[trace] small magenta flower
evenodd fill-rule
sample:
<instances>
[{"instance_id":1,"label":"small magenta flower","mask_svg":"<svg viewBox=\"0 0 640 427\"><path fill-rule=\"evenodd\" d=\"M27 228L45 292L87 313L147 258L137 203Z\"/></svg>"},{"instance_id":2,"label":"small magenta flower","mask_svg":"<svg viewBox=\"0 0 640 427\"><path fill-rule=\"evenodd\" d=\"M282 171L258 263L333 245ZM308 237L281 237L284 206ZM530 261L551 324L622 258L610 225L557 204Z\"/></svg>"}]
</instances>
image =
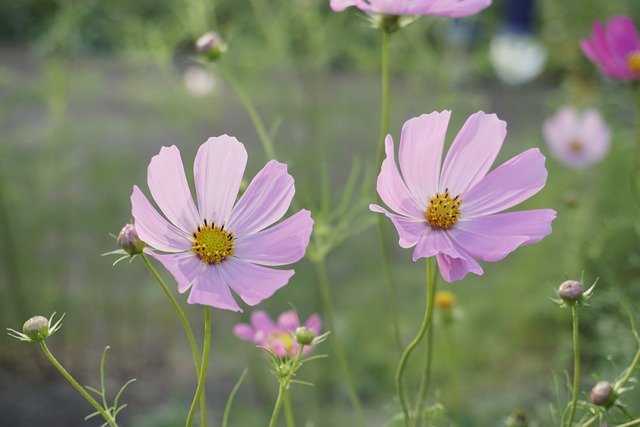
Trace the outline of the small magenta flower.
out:
<instances>
[{"instance_id":1,"label":"small magenta flower","mask_svg":"<svg viewBox=\"0 0 640 427\"><path fill-rule=\"evenodd\" d=\"M584 168L600 161L608 154L611 140L611 132L598 111L594 109L590 109L581 114L576 111L573 107L565 106L552 116L546 120L543 126L543 132L549 150L553 157L570 168Z\"/></svg>"},{"instance_id":2,"label":"small magenta flower","mask_svg":"<svg viewBox=\"0 0 640 427\"><path fill-rule=\"evenodd\" d=\"M182 293L191 288L188 302L236 311L242 311L231 294L230 287L247 305L255 305L271 295L289 281L295 271L267 268L296 262L304 256L313 225L309 210L302 210L272 227L288 210L295 191L293 178L288 174L286 165L272 159L253 179L240 199L236 202L247 160L247 154L243 144L231 136L211 137L198 149L194 165L194 178L198 207L194 203L185 175L179 150L176 146L162 147L159 154L153 157L148 167L147 182L153 198L168 221L161 216L138 187L134 186L131 201L136 230L141 239L150 246L143 251L162 263L178 281L178 290Z\"/></svg>"},{"instance_id":3,"label":"small magenta flower","mask_svg":"<svg viewBox=\"0 0 640 427\"><path fill-rule=\"evenodd\" d=\"M619 16L610 19L604 28L600 22L596 21L593 28L592 38L581 40L580 45L584 54L594 63L600 67L605 76L623 80L640 80L640 39L632 20L625 16Z\"/></svg>"},{"instance_id":4,"label":"small magenta flower","mask_svg":"<svg viewBox=\"0 0 640 427\"><path fill-rule=\"evenodd\" d=\"M399 234L399 245L404 248L414 247L413 260L436 256L440 272L447 282L459 281L470 272L482 276L483 270L475 258L491 262L501 260L518 247L538 242L551 232L551 223L556 215L555 211L547 209L500 213L531 197L544 187L547 175L544 163L545 159L538 149L529 149L488 173L501 147L506 134L506 124L494 115L478 112L470 116L456 137L441 166L444 141L450 115L449 111L425 114L407 121L403 126L399 149L399 170L396 164L393 138L388 134L385 143L386 156L377 181L377 190L380 197L395 213L375 204L369 205L372 211L382 213L392 220Z\"/></svg>"},{"instance_id":5,"label":"small magenta flower","mask_svg":"<svg viewBox=\"0 0 640 427\"><path fill-rule=\"evenodd\" d=\"M296 340L296 335L300 326L301 326L296 312L292 310L281 313L276 325L266 312L258 310L252 313L251 318L251 325L243 323L235 325L234 330L234 334L239 338L244 340L251 341L260 346L270 349L278 356L283 358L290 357L295 357L300 346ZM320 317L316 314L314 314L305 322L304 327L313 333L314 336L318 336L321 328L321 322ZM303 349L303 355L312 349L312 345L306 345Z\"/></svg>"},{"instance_id":6,"label":"small magenta flower","mask_svg":"<svg viewBox=\"0 0 640 427\"><path fill-rule=\"evenodd\" d=\"M475 14L479 12L491 4L491 0L330 0L330 6L335 12L340 12L349 7L354 6L366 13L395 16L412 15L429 15L453 18L463 17Z\"/></svg>"}]
</instances>

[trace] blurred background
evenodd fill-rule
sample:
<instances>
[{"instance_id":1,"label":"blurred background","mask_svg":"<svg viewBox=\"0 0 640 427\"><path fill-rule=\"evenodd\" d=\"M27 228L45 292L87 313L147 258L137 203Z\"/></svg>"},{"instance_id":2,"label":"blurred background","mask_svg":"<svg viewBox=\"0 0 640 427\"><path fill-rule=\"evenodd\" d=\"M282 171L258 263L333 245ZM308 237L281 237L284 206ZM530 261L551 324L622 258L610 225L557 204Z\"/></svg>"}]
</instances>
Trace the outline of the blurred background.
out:
<instances>
[{"instance_id":1,"label":"blurred background","mask_svg":"<svg viewBox=\"0 0 640 427\"><path fill-rule=\"evenodd\" d=\"M214 68L205 70L194 58L194 42L204 31L217 30L230 46L221 63L248 92L274 137L277 152L296 180L297 205L316 210L323 198L322 177L327 177L333 190L327 198L336 204L355 163L366 191L353 205L366 225L372 219L365 206L375 200L373 180L379 125L379 32L370 28L360 12L333 13L327 1L292 0L24 0L0 2L0 326L18 329L30 316L66 313L62 329L47 341L52 351L81 383L98 387L100 356L108 344L107 373L111 397L128 378L138 378L123 395L122 425L141 427L182 426L196 382L189 346L171 305L139 260L112 265L114 258L100 256L116 248L114 235L131 219L129 196L135 183L146 191L146 166L162 146L179 146L190 179L196 149L210 136L232 134L246 145L250 159L245 178L250 179L268 160L247 114L228 81ZM538 0L523 30L510 27L508 2L498 0L478 15L456 21L425 16L391 37L391 130L397 141L403 121L422 113L452 109L449 142L469 115L479 110L495 113L508 123L508 134L498 162L534 146L548 154L541 131L542 121L564 104L599 108L613 132L612 150L602 163L581 171L570 170L548 157L548 186L520 208L552 208L558 211L553 233L538 245L522 248L498 264L483 263L484 276L439 286L456 294L456 321L446 329L437 325L430 401L439 400L450 412L442 425L500 426L514 409L526 411L542 425L553 425L550 407L564 407L566 400L565 374L572 366L570 313L548 300L566 277L599 282L591 306L581 311L583 390L596 383L593 373L610 380L629 364L637 349L622 302L635 310L640 293L638 230L628 179L635 134L632 96L628 86L604 79L578 48L580 39L590 36L593 22L624 13L640 24L640 9L634 0ZM370 426L381 426L396 410L393 379L400 354L394 342L389 299L383 284L376 226L348 237L327 256L327 267L336 319L335 335L345 348ZM20 343L0 334L0 426L100 426L99 420L82 421L92 410L48 363L36 345ZM232 325L249 320L251 306L242 313L213 310L213 344L206 391L213 425L219 425L226 399L245 366L250 371L236 398L230 426L266 425L278 390L258 349L233 337ZM297 386L292 398L300 426L354 426L354 415L329 341L314 351L331 357L306 365L300 378L315 383L314 387ZM424 262L411 262L411 252L393 244L390 248L403 344L416 334L425 308ZM258 307L275 316L294 305L303 321L314 312L323 313L314 265L303 259L288 285ZM534 76L494 67L490 52L495 36L524 30L547 55ZM201 333L201 310L178 295L198 337ZM518 49L501 63L519 64L529 57ZM639 410L640 394L631 392L624 400ZM416 359L408 383L417 382L419 363ZM396 242L396 233L388 223L389 241ZM174 280L162 271L174 291Z\"/></svg>"}]
</instances>

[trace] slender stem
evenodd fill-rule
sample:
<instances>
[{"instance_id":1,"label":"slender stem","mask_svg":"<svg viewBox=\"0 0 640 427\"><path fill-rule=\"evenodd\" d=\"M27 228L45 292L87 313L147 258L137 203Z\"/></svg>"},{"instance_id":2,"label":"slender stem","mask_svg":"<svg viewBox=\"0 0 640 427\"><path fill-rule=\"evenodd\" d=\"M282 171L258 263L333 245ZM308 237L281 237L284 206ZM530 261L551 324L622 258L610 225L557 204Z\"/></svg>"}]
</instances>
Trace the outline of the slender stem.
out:
<instances>
[{"instance_id":1,"label":"slender stem","mask_svg":"<svg viewBox=\"0 0 640 427\"><path fill-rule=\"evenodd\" d=\"M390 123L389 78L389 49L391 33L383 31L383 36L381 50L381 123L376 162L376 170L380 170L383 161L385 150L385 140L386 136L389 132ZM390 265L390 259L388 249L387 238L385 234L385 217L379 214L378 219L378 229L380 242L382 262L383 275L391 312L392 322L394 337L398 351L402 351L402 345L400 339L400 330L398 322L398 314L396 300L396 290L392 279Z\"/></svg>"},{"instance_id":2,"label":"slender stem","mask_svg":"<svg viewBox=\"0 0 640 427\"><path fill-rule=\"evenodd\" d=\"M210 307L204 304L204 338L202 359L197 388L189 411L186 423L186 427L191 427L193 422L193 418L198 405L198 401L201 400L201 397L204 393L205 384L207 372L211 337L211 324ZM207 409L201 405L201 411L205 411ZM206 427L206 425L200 427Z\"/></svg>"},{"instance_id":3,"label":"slender stem","mask_svg":"<svg viewBox=\"0 0 640 427\"><path fill-rule=\"evenodd\" d=\"M617 426L615 427L628 427L640 425L640 418Z\"/></svg>"},{"instance_id":4,"label":"slender stem","mask_svg":"<svg viewBox=\"0 0 640 427\"><path fill-rule=\"evenodd\" d=\"M396 374L396 387L398 396L404 416L405 426L410 426L411 419L404 394L403 379L404 370L408 359L411 353L423 338L431 322L435 295L435 280L432 280L431 270L433 261L428 257L427 262L428 275L427 273L427 304L423 321L419 331L417 335L411 343L407 347L401 357Z\"/></svg>"},{"instance_id":5,"label":"slender stem","mask_svg":"<svg viewBox=\"0 0 640 427\"><path fill-rule=\"evenodd\" d=\"M574 368L573 391L573 395L571 405L571 410L567 426L572 427L576 411L579 392L580 370L579 336L578 323L578 308L576 304L571 306L572 313L573 333L574 359Z\"/></svg>"},{"instance_id":6,"label":"slender stem","mask_svg":"<svg viewBox=\"0 0 640 427\"><path fill-rule=\"evenodd\" d=\"M227 427L233 400L248 371L246 368L245 368L236 384L234 386L228 398L223 417L222 427Z\"/></svg>"},{"instance_id":7,"label":"slender stem","mask_svg":"<svg viewBox=\"0 0 640 427\"><path fill-rule=\"evenodd\" d=\"M91 396L88 393L66 370L56 359L49 350L44 340L39 342L43 351L51 362L67 380L100 414L111 427L117 427L115 420L111 414L101 407L99 403Z\"/></svg>"},{"instance_id":8,"label":"slender stem","mask_svg":"<svg viewBox=\"0 0 640 427\"><path fill-rule=\"evenodd\" d=\"M321 298L326 320L330 331L331 331L330 337L332 344L345 384L346 384L351 404L358 420L359 426L364 426L365 422L361 404L358 395L355 390L348 362L337 337L333 315L328 281L323 256L319 256L312 259L317 275L319 283Z\"/></svg>"},{"instance_id":9,"label":"slender stem","mask_svg":"<svg viewBox=\"0 0 640 427\"><path fill-rule=\"evenodd\" d=\"M417 426L421 418L422 409L429 386L433 349L433 333L434 328L432 324L427 331L427 346L425 354L424 367L415 407L416 418L414 420L414 426ZM427 274L428 280L431 280L433 284L433 292L435 296L437 286L436 279L431 270L431 264L427 262Z\"/></svg>"},{"instance_id":10,"label":"slender stem","mask_svg":"<svg viewBox=\"0 0 640 427\"><path fill-rule=\"evenodd\" d=\"M299 367L304 345L300 345L297 353L293 361L292 361L288 371L285 377L280 379L279 389L277 398L269 425L269 427L274 427L277 421L283 402L288 401L288 388L291 380L295 372Z\"/></svg>"},{"instance_id":11,"label":"slender stem","mask_svg":"<svg viewBox=\"0 0 640 427\"><path fill-rule=\"evenodd\" d=\"M148 269L159 284L170 301L178 316L179 317L187 336L192 353L196 372L196 376L200 377L200 365L201 363L199 353L193 332L186 316L172 293L164 281L150 262L147 256L142 252L140 256ZM203 391L201 398L201 421L202 427L206 427L206 396Z\"/></svg>"},{"instance_id":12,"label":"slender stem","mask_svg":"<svg viewBox=\"0 0 640 427\"><path fill-rule=\"evenodd\" d=\"M219 67L222 73L233 89L243 105L253 124L265 152L268 158L273 159L277 159L273 143L265 125L247 92L243 88L242 86L232 73L227 71L224 67Z\"/></svg>"},{"instance_id":13,"label":"slender stem","mask_svg":"<svg viewBox=\"0 0 640 427\"><path fill-rule=\"evenodd\" d=\"M636 368L637 367L639 362L640 362L640 348L639 348L631 364L627 369L624 376L616 383L616 389L619 389L623 387L629 380L630 379L633 372Z\"/></svg>"},{"instance_id":14,"label":"slender stem","mask_svg":"<svg viewBox=\"0 0 640 427\"><path fill-rule=\"evenodd\" d=\"M287 427L295 427L295 420L293 414L290 398L289 394L287 389L284 395L284 410L286 423Z\"/></svg>"}]
</instances>

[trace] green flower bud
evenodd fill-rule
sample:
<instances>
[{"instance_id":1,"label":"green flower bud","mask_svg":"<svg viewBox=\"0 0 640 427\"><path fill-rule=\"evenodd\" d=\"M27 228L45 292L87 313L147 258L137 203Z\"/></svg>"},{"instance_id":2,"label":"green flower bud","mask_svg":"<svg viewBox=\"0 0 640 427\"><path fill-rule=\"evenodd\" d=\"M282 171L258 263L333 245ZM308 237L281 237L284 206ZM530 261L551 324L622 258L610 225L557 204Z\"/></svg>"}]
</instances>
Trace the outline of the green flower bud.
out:
<instances>
[{"instance_id":1,"label":"green flower bud","mask_svg":"<svg viewBox=\"0 0 640 427\"><path fill-rule=\"evenodd\" d=\"M145 247L145 243L141 241L135 229L134 225L130 224L126 224L118 235L117 240L118 245L130 255L136 255L142 253L143 248Z\"/></svg>"},{"instance_id":2,"label":"green flower bud","mask_svg":"<svg viewBox=\"0 0 640 427\"><path fill-rule=\"evenodd\" d=\"M617 398L617 394L610 383L606 381L600 381L591 389L590 394L590 399L593 404L607 408L608 408L614 403Z\"/></svg>"},{"instance_id":3,"label":"green flower bud","mask_svg":"<svg viewBox=\"0 0 640 427\"><path fill-rule=\"evenodd\" d=\"M41 341L50 335L49 324L48 319L43 316L34 316L26 321L23 326L22 330L25 335L32 341Z\"/></svg>"},{"instance_id":4,"label":"green flower bud","mask_svg":"<svg viewBox=\"0 0 640 427\"><path fill-rule=\"evenodd\" d=\"M520 410L516 410L510 414L505 423L506 427L533 427L537 425L531 418L531 417L527 412Z\"/></svg>"},{"instance_id":5,"label":"green flower bud","mask_svg":"<svg viewBox=\"0 0 640 427\"><path fill-rule=\"evenodd\" d=\"M583 299L584 293L582 284L580 282L573 280L567 280L561 284L558 291L558 295L562 301L569 305L575 304L581 302Z\"/></svg>"},{"instance_id":6,"label":"green flower bud","mask_svg":"<svg viewBox=\"0 0 640 427\"><path fill-rule=\"evenodd\" d=\"M303 326L297 328L295 334L296 340L298 344L307 346L312 344L315 337L315 333L310 329Z\"/></svg>"},{"instance_id":7,"label":"green flower bud","mask_svg":"<svg viewBox=\"0 0 640 427\"><path fill-rule=\"evenodd\" d=\"M196 41L196 52L209 61L213 62L219 59L227 50L227 45L217 33L213 32L207 32Z\"/></svg>"}]
</instances>

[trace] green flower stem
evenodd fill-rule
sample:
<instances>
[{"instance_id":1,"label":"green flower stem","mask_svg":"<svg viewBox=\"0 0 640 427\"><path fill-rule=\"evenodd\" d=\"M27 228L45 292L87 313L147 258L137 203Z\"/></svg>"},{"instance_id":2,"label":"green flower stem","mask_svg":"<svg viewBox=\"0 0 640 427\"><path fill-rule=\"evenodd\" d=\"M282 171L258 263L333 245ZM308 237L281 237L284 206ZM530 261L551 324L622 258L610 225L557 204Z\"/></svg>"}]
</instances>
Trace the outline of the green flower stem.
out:
<instances>
[{"instance_id":1,"label":"green flower stem","mask_svg":"<svg viewBox=\"0 0 640 427\"><path fill-rule=\"evenodd\" d=\"M211 338L211 324L210 307L204 304L204 338L202 359L202 363L198 380L198 384L196 390L188 415L186 423L186 427L191 427L193 422L194 415L198 405L198 402L204 394L205 383L206 379L208 363ZM205 407L201 405L201 412L207 411ZM206 427L205 423L200 427Z\"/></svg>"},{"instance_id":2,"label":"green flower stem","mask_svg":"<svg viewBox=\"0 0 640 427\"><path fill-rule=\"evenodd\" d=\"M574 359L574 368L573 391L573 395L571 405L571 410L567 427L572 427L577 407L578 396L579 394L580 370L579 336L578 323L578 308L576 303L571 306L572 313L573 333Z\"/></svg>"},{"instance_id":3,"label":"green flower stem","mask_svg":"<svg viewBox=\"0 0 640 427\"><path fill-rule=\"evenodd\" d=\"M44 340L40 340L40 344L43 351L47 357L51 362L77 391L98 411L108 424L110 427L118 427L112 415L103 408L100 405L66 370L56 359L49 350Z\"/></svg>"},{"instance_id":4,"label":"green flower stem","mask_svg":"<svg viewBox=\"0 0 640 427\"><path fill-rule=\"evenodd\" d=\"M415 410L416 417L414 420L414 427L418 426L418 424L421 418L422 409L429 386L433 350L433 331L434 329L433 325L427 329L427 346L425 356L423 372L421 377L421 381L416 401ZM427 262L427 277L433 284L433 294L435 295L437 286L436 277L433 273L431 263Z\"/></svg>"},{"instance_id":5,"label":"green flower stem","mask_svg":"<svg viewBox=\"0 0 640 427\"><path fill-rule=\"evenodd\" d=\"M295 420L293 414L290 398L288 391L286 391L284 395L284 406L285 418L287 427L295 427Z\"/></svg>"},{"instance_id":6,"label":"green flower stem","mask_svg":"<svg viewBox=\"0 0 640 427\"><path fill-rule=\"evenodd\" d=\"M396 374L396 387L399 401L401 405L404 416L404 422L407 427L411 425L411 419L404 394L403 377L404 370L408 359L410 355L415 348L421 341L430 325L432 316L435 296L435 281L430 274L427 274L427 304L423 321L420 329L417 335L411 343L407 347L401 357ZM430 273L432 268L432 258L427 258L427 271Z\"/></svg>"},{"instance_id":7,"label":"green flower stem","mask_svg":"<svg viewBox=\"0 0 640 427\"><path fill-rule=\"evenodd\" d=\"M348 362L338 340L334 321L328 282L323 255L311 259L315 268L318 278L323 309L328 326L331 332L330 337L332 344L345 384L346 384L351 404L358 420L359 426L366 426L364 416L359 398L355 390Z\"/></svg>"},{"instance_id":8,"label":"green flower stem","mask_svg":"<svg viewBox=\"0 0 640 427\"><path fill-rule=\"evenodd\" d=\"M621 424L616 427L627 427L636 426L640 425L640 419L635 419L635 420L622 424Z\"/></svg>"},{"instance_id":9,"label":"green flower stem","mask_svg":"<svg viewBox=\"0 0 640 427\"><path fill-rule=\"evenodd\" d=\"M299 367L304 345L300 345L297 353L285 377L280 379L279 389L277 398L269 424L269 427L275 427L283 402L288 401L288 388L294 373Z\"/></svg>"},{"instance_id":10,"label":"green flower stem","mask_svg":"<svg viewBox=\"0 0 640 427\"><path fill-rule=\"evenodd\" d=\"M146 266L163 290L170 301L178 316L179 317L187 336L192 352L196 372L196 376L200 377L200 358L194 335L190 325L182 309L164 281L150 262L146 254L141 253L140 256ZM206 427L206 397L203 391L201 398L201 423L202 427Z\"/></svg>"},{"instance_id":11,"label":"green flower stem","mask_svg":"<svg viewBox=\"0 0 640 427\"><path fill-rule=\"evenodd\" d=\"M243 105L253 124L265 152L268 158L273 159L277 158L273 143L265 125L249 96L242 86L232 73L227 71L224 67L220 66L220 70L224 77L229 83Z\"/></svg>"},{"instance_id":12,"label":"green flower stem","mask_svg":"<svg viewBox=\"0 0 640 427\"><path fill-rule=\"evenodd\" d=\"M383 35L381 51L381 124L376 163L376 171L380 170L384 158L385 148L385 137L389 133L390 121L389 69L389 49L391 33L383 30ZM400 339L400 331L398 321L398 315L396 301L396 293L393 281L391 276L390 259L388 249L388 244L384 229L386 220L384 216L378 215L377 217L381 251L383 274L391 311L392 323L394 333L394 337L398 351L402 351L402 345Z\"/></svg>"},{"instance_id":13,"label":"green flower stem","mask_svg":"<svg viewBox=\"0 0 640 427\"><path fill-rule=\"evenodd\" d=\"M633 372L637 367L640 362L640 348L639 348L631 364L627 369L624 376L616 383L616 388L619 389L623 387L629 380L630 379Z\"/></svg>"}]
</instances>

